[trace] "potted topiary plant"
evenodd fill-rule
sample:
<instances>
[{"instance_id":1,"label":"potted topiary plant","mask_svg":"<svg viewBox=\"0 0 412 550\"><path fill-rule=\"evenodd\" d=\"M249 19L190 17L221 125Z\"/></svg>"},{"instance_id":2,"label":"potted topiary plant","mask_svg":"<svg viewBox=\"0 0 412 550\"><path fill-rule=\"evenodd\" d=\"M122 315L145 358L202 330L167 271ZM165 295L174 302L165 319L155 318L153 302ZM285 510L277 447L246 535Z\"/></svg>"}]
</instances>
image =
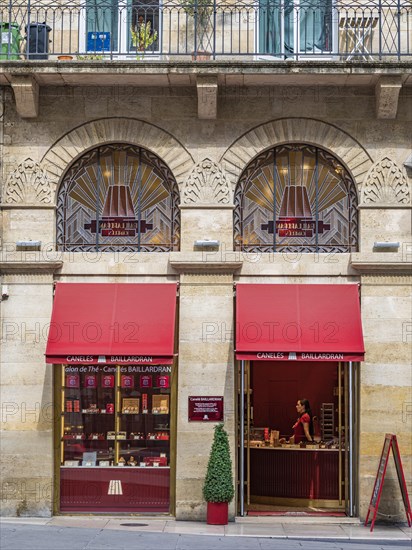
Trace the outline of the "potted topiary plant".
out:
<instances>
[{"instance_id":1,"label":"potted topiary plant","mask_svg":"<svg viewBox=\"0 0 412 550\"><path fill-rule=\"evenodd\" d=\"M228 436L222 424L218 424L215 428L214 437L209 459L206 476L203 488L203 495L207 503L207 523L211 525L226 525L228 522L228 505L234 497L234 488L232 472L232 464Z\"/></svg>"}]
</instances>

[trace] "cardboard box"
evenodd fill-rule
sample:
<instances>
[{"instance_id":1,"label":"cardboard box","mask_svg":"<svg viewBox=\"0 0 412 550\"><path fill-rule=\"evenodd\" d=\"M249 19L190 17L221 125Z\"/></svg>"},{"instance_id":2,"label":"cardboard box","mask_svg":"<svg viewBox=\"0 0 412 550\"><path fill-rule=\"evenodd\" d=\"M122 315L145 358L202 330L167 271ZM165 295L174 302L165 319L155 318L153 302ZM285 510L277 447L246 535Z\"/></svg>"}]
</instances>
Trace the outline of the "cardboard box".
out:
<instances>
[{"instance_id":1,"label":"cardboard box","mask_svg":"<svg viewBox=\"0 0 412 550\"><path fill-rule=\"evenodd\" d=\"M137 414L139 413L139 409L140 399L138 398L123 398L122 405L122 413L127 414Z\"/></svg>"},{"instance_id":2,"label":"cardboard box","mask_svg":"<svg viewBox=\"0 0 412 550\"><path fill-rule=\"evenodd\" d=\"M169 412L169 395L165 395L161 394L159 395L153 395L152 398L152 413L157 414L168 414Z\"/></svg>"},{"instance_id":3,"label":"cardboard box","mask_svg":"<svg viewBox=\"0 0 412 550\"><path fill-rule=\"evenodd\" d=\"M157 456L159 457L146 457L144 463L145 461L146 466L167 466L167 457L163 457Z\"/></svg>"}]
</instances>

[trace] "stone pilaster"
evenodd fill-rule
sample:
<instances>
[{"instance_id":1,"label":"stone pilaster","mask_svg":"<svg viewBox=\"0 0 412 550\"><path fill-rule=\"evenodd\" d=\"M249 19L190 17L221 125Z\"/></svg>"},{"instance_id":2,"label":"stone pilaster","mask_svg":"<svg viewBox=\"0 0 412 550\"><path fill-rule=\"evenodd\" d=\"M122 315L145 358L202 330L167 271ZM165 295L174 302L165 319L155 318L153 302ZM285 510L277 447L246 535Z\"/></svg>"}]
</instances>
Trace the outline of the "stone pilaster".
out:
<instances>
[{"instance_id":1,"label":"stone pilaster","mask_svg":"<svg viewBox=\"0 0 412 550\"><path fill-rule=\"evenodd\" d=\"M46 365L44 355L52 309L53 291L53 272L60 264L46 266L12 265L2 262L0 268L3 289L7 286L7 294L1 298L1 353L0 357L2 416L1 420L2 472L2 514L16 516L48 516L52 514L55 489L53 477L53 422L54 418L53 397L53 374L51 365Z\"/></svg>"},{"instance_id":2,"label":"stone pilaster","mask_svg":"<svg viewBox=\"0 0 412 550\"><path fill-rule=\"evenodd\" d=\"M224 396L224 423L229 435L232 456L234 481L236 479L235 468L236 461L235 436L235 377L233 353L234 320L233 313L233 273L228 270L218 273L199 265L196 273L190 273L184 268L180 278L179 363L178 385L179 405L177 424L176 518L181 519L205 519L206 505L202 495L202 489L213 436L214 423L188 422L188 396ZM230 517L235 515L235 501L230 506Z\"/></svg>"},{"instance_id":3,"label":"stone pilaster","mask_svg":"<svg viewBox=\"0 0 412 550\"><path fill-rule=\"evenodd\" d=\"M366 354L365 361L361 366L360 395L360 455L359 459L360 517L365 518L371 495L384 439L385 433L393 433L397 435L409 494L412 490L411 476L412 462L412 396L411 385L412 373L410 361L411 357L412 327L411 317L412 303L412 277L402 274L364 274L361 279L361 305ZM401 495L392 457L389 464L379 511L392 521L405 521Z\"/></svg>"}]
</instances>

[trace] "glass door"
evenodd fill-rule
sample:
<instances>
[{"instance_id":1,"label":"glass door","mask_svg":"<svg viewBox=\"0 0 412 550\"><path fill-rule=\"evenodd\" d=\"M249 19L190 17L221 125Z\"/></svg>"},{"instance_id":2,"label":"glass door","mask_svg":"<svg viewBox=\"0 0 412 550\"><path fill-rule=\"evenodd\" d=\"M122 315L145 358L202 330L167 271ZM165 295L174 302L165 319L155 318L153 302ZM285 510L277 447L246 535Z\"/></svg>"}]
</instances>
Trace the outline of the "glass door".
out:
<instances>
[{"instance_id":1,"label":"glass door","mask_svg":"<svg viewBox=\"0 0 412 550\"><path fill-rule=\"evenodd\" d=\"M344 460L342 474L342 484L346 489L343 494L346 515L350 517L356 517L358 513L358 491L357 493L358 467L359 431L359 364L350 362L343 364L342 370L343 390L342 405L343 403L342 418L343 422L342 429L342 447Z\"/></svg>"},{"instance_id":2,"label":"glass door","mask_svg":"<svg viewBox=\"0 0 412 550\"><path fill-rule=\"evenodd\" d=\"M159 0L128 0L127 27L127 51L135 53L140 57L145 55L154 53L159 51L160 34Z\"/></svg>"},{"instance_id":3,"label":"glass door","mask_svg":"<svg viewBox=\"0 0 412 550\"><path fill-rule=\"evenodd\" d=\"M335 37L333 0L260 0L259 11L259 53L283 58L322 55L331 53L335 50L334 43Z\"/></svg>"},{"instance_id":4,"label":"glass door","mask_svg":"<svg viewBox=\"0 0 412 550\"><path fill-rule=\"evenodd\" d=\"M119 11L118 0L86 0L86 6L85 51L89 54L102 54L119 51Z\"/></svg>"},{"instance_id":5,"label":"glass door","mask_svg":"<svg viewBox=\"0 0 412 550\"><path fill-rule=\"evenodd\" d=\"M80 43L80 49L90 55L104 55L113 54L120 55L135 54L139 56L158 51L160 34L159 0L86 0L86 11L84 25L84 44Z\"/></svg>"},{"instance_id":6,"label":"glass door","mask_svg":"<svg viewBox=\"0 0 412 550\"><path fill-rule=\"evenodd\" d=\"M249 363L245 361L239 365L239 510L240 515L245 515L249 511L275 511L280 512L301 511L310 515L324 511L353 516L356 512L354 489L357 477L356 464L356 437L357 427L354 392L356 388L354 376L349 376L350 364L331 362L272 362L258 361ZM298 415L294 407L300 399L305 397L310 399L313 422L312 441L293 437L293 426Z\"/></svg>"}]
</instances>

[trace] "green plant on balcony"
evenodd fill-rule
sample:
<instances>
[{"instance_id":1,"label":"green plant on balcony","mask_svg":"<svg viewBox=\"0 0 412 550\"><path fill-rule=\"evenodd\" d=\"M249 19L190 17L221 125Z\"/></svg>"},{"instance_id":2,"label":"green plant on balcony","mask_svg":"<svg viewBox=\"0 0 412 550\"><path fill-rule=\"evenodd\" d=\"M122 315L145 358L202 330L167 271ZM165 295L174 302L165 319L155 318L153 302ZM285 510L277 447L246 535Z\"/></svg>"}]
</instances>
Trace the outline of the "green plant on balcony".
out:
<instances>
[{"instance_id":1,"label":"green plant on balcony","mask_svg":"<svg viewBox=\"0 0 412 550\"><path fill-rule=\"evenodd\" d=\"M100 54L85 54L83 55L78 55L76 56L77 60L84 61L99 61L104 59L104 56Z\"/></svg>"},{"instance_id":2,"label":"green plant on balcony","mask_svg":"<svg viewBox=\"0 0 412 550\"><path fill-rule=\"evenodd\" d=\"M211 19L211 15L213 14L214 4L213 0L180 0L181 5L187 15L194 18L194 26L196 38L196 54L207 54L208 32L209 34Z\"/></svg>"},{"instance_id":3,"label":"green plant on balcony","mask_svg":"<svg viewBox=\"0 0 412 550\"><path fill-rule=\"evenodd\" d=\"M152 46L156 42L158 35L157 30L152 30L150 21L144 21L142 17L140 17L136 25L130 28L132 43L137 51L137 59L142 59L146 50Z\"/></svg>"}]
</instances>

